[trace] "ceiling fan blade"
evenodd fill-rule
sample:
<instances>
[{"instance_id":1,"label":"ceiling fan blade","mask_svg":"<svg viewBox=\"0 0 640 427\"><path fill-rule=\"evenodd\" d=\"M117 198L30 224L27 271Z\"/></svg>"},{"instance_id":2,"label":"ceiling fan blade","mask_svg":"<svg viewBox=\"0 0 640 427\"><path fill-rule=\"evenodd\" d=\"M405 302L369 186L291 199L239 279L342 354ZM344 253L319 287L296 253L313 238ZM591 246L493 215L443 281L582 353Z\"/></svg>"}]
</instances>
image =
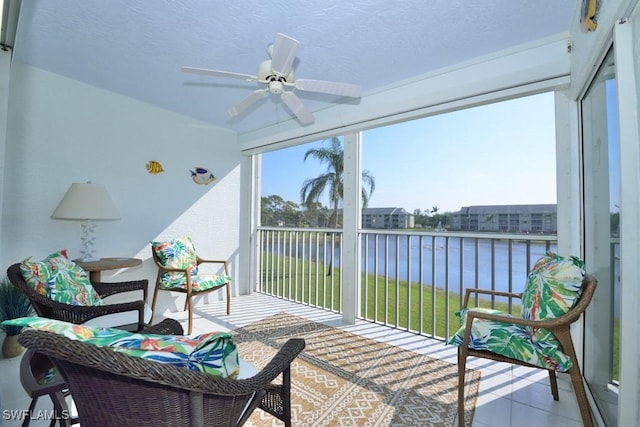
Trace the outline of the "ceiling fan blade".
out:
<instances>
[{"instance_id":1,"label":"ceiling fan blade","mask_svg":"<svg viewBox=\"0 0 640 427\"><path fill-rule=\"evenodd\" d=\"M274 73L283 76L288 75L291 70L293 63L295 59L299 43L298 41L290 37L277 32L273 46L271 67Z\"/></svg>"},{"instance_id":2,"label":"ceiling fan blade","mask_svg":"<svg viewBox=\"0 0 640 427\"><path fill-rule=\"evenodd\" d=\"M309 124L314 122L314 117L311 113L305 106L299 98L294 93L289 91L286 91L281 94L281 98L284 103L289 109L298 119L303 125Z\"/></svg>"},{"instance_id":3,"label":"ceiling fan blade","mask_svg":"<svg viewBox=\"0 0 640 427\"><path fill-rule=\"evenodd\" d=\"M221 71L201 68L181 66L181 71L188 73L197 74L208 75L212 76L223 77L239 79L249 81L257 81L257 77L246 74L231 72Z\"/></svg>"},{"instance_id":4,"label":"ceiling fan blade","mask_svg":"<svg viewBox=\"0 0 640 427\"><path fill-rule=\"evenodd\" d=\"M228 110L229 115L233 116L237 116L243 112L255 103L267 95L268 91L267 89L260 89L251 93L250 95Z\"/></svg>"},{"instance_id":5,"label":"ceiling fan blade","mask_svg":"<svg viewBox=\"0 0 640 427\"><path fill-rule=\"evenodd\" d=\"M294 83L295 88L299 90L313 92L337 95L357 98L361 96L362 88L358 85L327 81L303 79L297 79Z\"/></svg>"}]
</instances>

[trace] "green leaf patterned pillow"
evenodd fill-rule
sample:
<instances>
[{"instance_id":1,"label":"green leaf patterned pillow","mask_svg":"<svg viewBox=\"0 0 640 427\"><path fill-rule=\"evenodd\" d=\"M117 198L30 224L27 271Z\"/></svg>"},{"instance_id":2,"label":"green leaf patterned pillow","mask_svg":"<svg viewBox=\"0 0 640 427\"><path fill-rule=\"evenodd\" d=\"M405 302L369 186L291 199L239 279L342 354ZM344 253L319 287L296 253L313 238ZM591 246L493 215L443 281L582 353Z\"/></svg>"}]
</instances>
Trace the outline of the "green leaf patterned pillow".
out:
<instances>
[{"instance_id":1,"label":"green leaf patterned pillow","mask_svg":"<svg viewBox=\"0 0 640 427\"><path fill-rule=\"evenodd\" d=\"M553 253L549 252L536 262L528 277L526 286L522 296L522 319L541 320L558 317L567 313L575 304L578 298L585 271L584 261L574 256L563 257Z\"/></svg>"},{"instance_id":2,"label":"green leaf patterned pillow","mask_svg":"<svg viewBox=\"0 0 640 427\"><path fill-rule=\"evenodd\" d=\"M195 248L191 238L188 236L167 241L152 241L151 245L161 264L165 267L179 269L186 269L190 270L191 274L197 274L197 261Z\"/></svg>"},{"instance_id":3,"label":"green leaf patterned pillow","mask_svg":"<svg viewBox=\"0 0 640 427\"><path fill-rule=\"evenodd\" d=\"M85 271L72 261L68 259L67 251L63 249L48 256L40 262L32 262L27 259L23 261L20 266L21 273L27 284L40 294L63 304L89 306L103 305L104 303L93 287Z\"/></svg>"},{"instance_id":4,"label":"green leaf patterned pillow","mask_svg":"<svg viewBox=\"0 0 640 427\"><path fill-rule=\"evenodd\" d=\"M115 351L122 352L134 357L138 357L161 363L165 363L199 372L204 372L212 375L235 378L239 372L239 358L236 344L234 343L232 334L228 332L211 332L192 337L188 336L144 334L134 333L112 328L97 328L44 318L34 317L29 317L5 321L5 323L18 326L28 326L35 329L51 332L76 340L101 347L108 347Z\"/></svg>"}]
</instances>

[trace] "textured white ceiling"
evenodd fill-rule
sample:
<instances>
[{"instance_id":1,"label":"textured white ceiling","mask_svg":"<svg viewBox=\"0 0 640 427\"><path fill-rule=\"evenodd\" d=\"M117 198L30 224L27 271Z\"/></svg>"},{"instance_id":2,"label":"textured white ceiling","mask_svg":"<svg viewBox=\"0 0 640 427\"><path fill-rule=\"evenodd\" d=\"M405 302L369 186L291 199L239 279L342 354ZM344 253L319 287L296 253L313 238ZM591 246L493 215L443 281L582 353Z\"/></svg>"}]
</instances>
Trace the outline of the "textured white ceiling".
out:
<instances>
[{"instance_id":1,"label":"textured white ceiling","mask_svg":"<svg viewBox=\"0 0 640 427\"><path fill-rule=\"evenodd\" d=\"M292 117L276 97L270 96L241 116L231 119L226 111L258 87L257 83L181 73L180 66L189 66L255 74L259 63L268 58L266 50L277 31L301 41L294 67L297 77L360 84L365 92L480 56L568 31L579 7L579 0L274 0L63 0L23 0L13 59L241 133L274 123L288 120ZM340 100L333 96L298 92L299 96L312 111Z\"/></svg>"}]
</instances>

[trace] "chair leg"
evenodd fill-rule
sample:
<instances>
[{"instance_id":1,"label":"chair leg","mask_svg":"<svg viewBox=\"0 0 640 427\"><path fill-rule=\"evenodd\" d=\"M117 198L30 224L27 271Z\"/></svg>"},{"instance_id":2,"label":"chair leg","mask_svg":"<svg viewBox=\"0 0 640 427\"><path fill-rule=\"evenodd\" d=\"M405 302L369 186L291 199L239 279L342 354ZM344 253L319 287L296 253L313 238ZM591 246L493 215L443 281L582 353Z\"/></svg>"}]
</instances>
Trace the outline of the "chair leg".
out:
<instances>
[{"instance_id":1,"label":"chair leg","mask_svg":"<svg viewBox=\"0 0 640 427\"><path fill-rule=\"evenodd\" d=\"M155 313L155 309L157 300L158 292L158 286L156 283L156 289L155 287L152 303L152 308L151 306L152 312L151 318L149 324L152 324L153 322L154 317Z\"/></svg>"},{"instance_id":2,"label":"chair leg","mask_svg":"<svg viewBox=\"0 0 640 427\"><path fill-rule=\"evenodd\" d=\"M60 426L70 426L72 422L69 409L66 403L65 394L63 391L58 391L49 395L53 403L55 418L51 420L53 424L57 420Z\"/></svg>"},{"instance_id":3,"label":"chair leg","mask_svg":"<svg viewBox=\"0 0 640 427\"><path fill-rule=\"evenodd\" d=\"M464 427L465 423L464 414L465 407L464 403L465 399L464 394L465 381L466 361L466 352L464 352L462 346L459 346L458 349L458 427Z\"/></svg>"},{"instance_id":4,"label":"chair leg","mask_svg":"<svg viewBox=\"0 0 640 427\"><path fill-rule=\"evenodd\" d=\"M553 398L555 401L559 401L559 396L558 392L557 379L556 372L553 370L548 370L550 382L551 390Z\"/></svg>"},{"instance_id":5,"label":"chair leg","mask_svg":"<svg viewBox=\"0 0 640 427\"><path fill-rule=\"evenodd\" d=\"M22 427L26 427L29 425L30 421L31 414L32 414L36 404L38 400L38 396L34 396L36 397L33 397L29 407L28 409L28 413L24 418L22 425Z\"/></svg>"},{"instance_id":6,"label":"chair leg","mask_svg":"<svg viewBox=\"0 0 640 427\"><path fill-rule=\"evenodd\" d=\"M231 314L230 313L230 286L228 282L225 286L226 288L226 305L227 315Z\"/></svg>"},{"instance_id":7,"label":"chair leg","mask_svg":"<svg viewBox=\"0 0 640 427\"><path fill-rule=\"evenodd\" d=\"M186 300L185 303L185 308L188 309L188 330L187 335L189 335L192 333L193 315L192 296L187 294Z\"/></svg>"},{"instance_id":8,"label":"chair leg","mask_svg":"<svg viewBox=\"0 0 640 427\"><path fill-rule=\"evenodd\" d=\"M572 367L567 371L570 375L573 388L578 403L582 418L584 427L592 427L593 423L591 415L588 401L583 382L582 376L569 330L568 328L564 331L556 333L556 337L560 343L564 352L574 362Z\"/></svg>"},{"instance_id":9,"label":"chair leg","mask_svg":"<svg viewBox=\"0 0 640 427\"><path fill-rule=\"evenodd\" d=\"M586 393L583 382L582 376L579 367L576 362L569 372L571 378L572 384L578 403L584 427L592 427L593 423Z\"/></svg>"},{"instance_id":10,"label":"chair leg","mask_svg":"<svg viewBox=\"0 0 640 427\"><path fill-rule=\"evenodd\" d=\"M283 398L283 415L285 427L292 427L291 416L291 368L289 367L283 371L282 389L283 393L282 400Z\"/></svg>"}]
</instances>

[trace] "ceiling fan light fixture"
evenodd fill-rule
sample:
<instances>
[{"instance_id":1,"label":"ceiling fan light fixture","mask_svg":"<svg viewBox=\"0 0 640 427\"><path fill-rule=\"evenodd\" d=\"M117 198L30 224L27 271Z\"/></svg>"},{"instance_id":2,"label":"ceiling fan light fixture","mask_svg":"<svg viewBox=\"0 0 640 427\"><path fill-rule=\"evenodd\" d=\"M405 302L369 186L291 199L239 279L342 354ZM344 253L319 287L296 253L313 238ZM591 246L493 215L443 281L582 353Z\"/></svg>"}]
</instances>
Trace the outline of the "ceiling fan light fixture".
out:
<instances>
[{"instance_id":1,"label":"ceiling fan light fixture","mask_svg":"<svg viewBox=\"0 0 640 427\"><path fill-rule=\"evenodd\" d=\"M268 84L269 91L270 93L278 95L283 93L284 91L284 86L282 82L277 80L275 81L270 81Z\"/></svg>"}]
</instances>

